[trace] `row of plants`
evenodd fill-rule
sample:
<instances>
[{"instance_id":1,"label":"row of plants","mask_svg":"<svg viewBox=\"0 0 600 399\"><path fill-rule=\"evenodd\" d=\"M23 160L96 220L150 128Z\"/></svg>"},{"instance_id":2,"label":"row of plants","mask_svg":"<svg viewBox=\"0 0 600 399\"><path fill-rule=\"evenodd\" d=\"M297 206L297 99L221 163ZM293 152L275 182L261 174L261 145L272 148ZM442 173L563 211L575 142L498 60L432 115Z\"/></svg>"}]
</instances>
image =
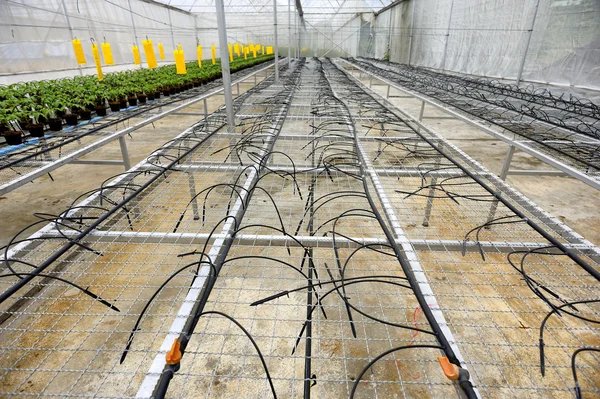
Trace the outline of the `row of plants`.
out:
<instances>
[{"instance_id":1,"label":"row of plants","mask_svg":"<svg viewBox=\"0 0 600 399\"><path fill-rule=\"evenodd\" d=\"M43 137L46 124L51 131L62 131L63 121L68 125L77 125L79 119L90 120L94 111L99 117L107 114L107 106L114 112L142 103L181 92L211 82L221 77L221 69L220 60L215 64L205 61L202 68L198 67L197 62L186 63L187 74L177 75L175 65L168 65L153 69L139 69L106 74L102 82L98 82L97 77L93 75L53 80L19 83L0 87L0 132L9 144L22 144L23 129L28 130L32 137ZM235 72L269 60L273 55L265 55L246 60L239 58L230 63L231 72Z\"/></svg>"}]
</instances>

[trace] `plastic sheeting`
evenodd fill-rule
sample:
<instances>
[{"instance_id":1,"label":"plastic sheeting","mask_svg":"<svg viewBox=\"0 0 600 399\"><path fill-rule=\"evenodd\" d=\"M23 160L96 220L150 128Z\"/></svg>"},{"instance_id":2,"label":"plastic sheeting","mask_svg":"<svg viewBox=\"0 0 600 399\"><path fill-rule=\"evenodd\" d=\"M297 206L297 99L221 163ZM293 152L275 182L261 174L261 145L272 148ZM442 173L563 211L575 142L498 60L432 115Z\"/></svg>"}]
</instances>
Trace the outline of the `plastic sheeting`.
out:
<instances>
[{"instance_id":1,"label":"plastic sheeting","mask_svg":"<svg viewBox=\"0 0 600 399\"><path fill-rule=\"evenodd\" d=\"M383 40L377 41L376 55L381 58L389 45L390 51L390 60L450 71L483 76L516 80L522 65L522 80L595 89L600 89L600 0L409 0L377 16L376 33L388 37L388 44Z\"/></svg>"},{"instance_id":2,"label":"plastic sheeting","mask_svg":"<svg viewBox=\"0 0 600 399\"><path fill-rule=\"evenodd\" d=\"M204 48L204 54L210 54L211 43L218 45L216 20L212 14L205 17L168 8L160 4L136 0L1 0L0 5L0 79L0 85L21 81L50 79L76 75L80 73L76 62L71 40L76 38L81 40L88 61L81 69L81 74L96 74L91 52L91 40L100 43L104 41L111 43L115 66L102 66L105 72L134 68L132 46L137 43L140 48L144 39L151 39L158 55L157 43L163 43L165 51L165 63L174 63L173 50L180 43L188 61L195 60L197 40ZM249 39L242 24L242 29L230 29L228 33L231 41ZM141 50L142 66L146 66L145 54Z\"/></svg>"}]
</instances>

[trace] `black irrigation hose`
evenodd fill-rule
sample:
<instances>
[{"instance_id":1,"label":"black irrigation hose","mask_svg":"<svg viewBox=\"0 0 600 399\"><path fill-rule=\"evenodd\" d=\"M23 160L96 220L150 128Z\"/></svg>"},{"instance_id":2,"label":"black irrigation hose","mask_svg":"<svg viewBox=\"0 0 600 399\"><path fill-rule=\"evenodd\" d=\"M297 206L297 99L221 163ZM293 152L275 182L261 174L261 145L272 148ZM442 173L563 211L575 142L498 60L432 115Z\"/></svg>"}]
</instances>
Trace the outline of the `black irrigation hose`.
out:
<instances>
[{"instance_id":1,"label":"black irrigation hose","mask_svg":"<svg viewBox=\"0 0 600 399\"><path fill-rule=\"evenodd\" d=\"M207 280L201 298L195 304L191 316L187 320L180 338L180 351L183 354L193 334L199 320L199 318L207 312L203 312L205 305L217 279L218 274L223 265L226 261L226 257L235 239L235 235L233 235L226 240L213 263L216 267L217 273L214 278ZM155 390L152 397L159 398L164 398L170 383L175 373L179 368L179 363L176 365L166 365L162 372ZM229 316L220 312L219 314L233 321L249 336L259 353L269 381L270 383L270 376L259 350L254 341L243 327ZM289 80L298 80L299 72L303 64L303 60L297 64L295 69L290 75ZM291 97L296 86L284 84L283 92L288 92L287 97ZM270 143L272 147L280 132L280 127L272 127L274 140ZM237 230L240 221L232 216L226 216L219 224L224 220L228 218L233 218L236 222L234 230ZM285 102L284 117L289 110L289 102ZM242 209L240 216L242 219L246 209ZM247 197L248 201L252 193L249 189ZM273 394L275 395L274 387Z\"/></svg>"},{"instance_id":2,"label":"black irrigation hose","mask_svg":"<svg viewBox=\"0 0 600 399\"><path fill-rule=\"evenodd\" d=\"M359 374L356 378L351 391L349 398L353 399L359 384L364 374L378 361L382 358L392 353L400 350L409 349L424 349L422 348L445 350L442 346L432 345L428 345L418 344L420 345L403 346L397 347L386 351L374 358Z\"/></svg>"},{"instance_id":3,"label":"black irrigation hose","mask_svg":"<svg viewBox=\"0 0 600 399\"><path fill-rule=\"evenodd\" d=\"M528 117L595 138L599 138L598 134L600 131L595 125L599 120L597 116L579 114L562 108L555 117L540 107L536 107L532 100L515 107L509 99L495 98L496 93L491 95L486 95L480 91L481 89L470 87L462 81L452 83L448 83L448 79L449 75L423 72L420 68L400 68L396 67L396 70L381 68L369 60L368 62L360 61L376 69L399 76L403 80L408 80L414 85L423 85L430 90L443 90L445 95L450 95L454 94L485 103L511 111L517 112ZM574 129L570 125L564 121L575 121L579 125ZM594 120L594 122L587 122L585 118ZM549 105L545 104L541 107Z\"/></svg>"},{"instance_id":4,"label":"black irrigation hose","mask_svg":"<svg viewBox=\"0 0 600 399\"><path fill-rule=\"evenodd\" d=\"M567 149L574 150L576 154L570 153L558 147L546 142L544 138L540 139L517 129L511 127L512 121L509 123L500 121L496 118L490 117L490 111L484 108L482 112L476 113L472 109L467 109L463 106L462 108L457 104L435 95L440 93L432 93L417 89L413 87L413 89L427 95L435 98L440 101L455 107L462 111L475 116L485 121L499 126L510 131L515 134L525 137L530 140L549 149L574 160L586 166L597 170L600 168L594 154L598 153L598 147L593 151L592 155L588 155L589 159L584 159L577 155L580 150L578 147L572 147ZM543 133L538 131L536 135L548 134L557 127L567 128L563 126L556 126ZM393 81L395 79L387 77L380 68L369 66L375 68L380 75L384 76ZM360 61L354 60L353 62L361 66ZM370 68L361 65L367 69ZM591 136L598 139L599 137ZM586 134L582 132L579 134Z\"/></svg>"},{"instance_id":5,"label":"black irrigation hose","mask_svg":"<svg viewBox=\"0 0 600 399\"><path fill-rule=\"evenodd\" d=\"M495 197L500 202L524 221L544 238L559 249L596 279L600 282L600 272L582 259L570 249L557 240L536 223L530 219L514 205L506 199L501 194L494 190L478 176L463 166L453 157L418 130L411 127L413 132L435 149L445 158L454 164L468 176L477 182L487 191ZM378 100L371 96L381 107L386 109L399 118L394 112L384 105ZM363 93L367 94L363 89L357 86ZM345 73L344 72L345 79L349 79Z\"/></svg>"},{"instance_id":6,"label":"black irrigation hose","mask_svg":"<svg viewBox=\"0 0 600 399\"><path fill-rule=\"evenodd\" d=\"M540 369L542 376L545 376L545 353L544 349L545 347L543 338L545 326L550 317L554 314L560 314L557 312L561 311L571 316L584 321L596 324L600 324L600 320L591 319L583 316L572 313L564 309L566 307L572 307L573 305L584 304L600 303L600 299L589 299L587 300L582 300L569 302L554 308L547 314L540 325L539 336Z\"/></svg>"},{"instance_id":7,"label":"black irrigation hose","mask_svg":"<svg viewBox=\"0 0 600 399\"><path fill-rule=\"evenodd\" d=\"M600 348L595 348L588 347L582 348L576 350L573 354L571 358L571 368L573 377L575 384L574 390L577 399L582 399L582 394L581 389L579 385L578 380L576 368L576 357L579 353L586 352L600 352Z\"/></svg>"},{"instance_id":8,"label":"black irrigation hose","mask_svg":"<svg viewBox=\"0 0 600 399\"><path fill-rule=\"evenodd\" d=\"M217 129L207 135L198 143L189 150L168 165L166 169L159 172L120 202L108 212L101 216L94 222L64 246L54 253L39 266L34 271L34 273L40 273L53 263L70 249L78 241L94 230L111 216L125 206L138 195L152 184L171 167L175 166L179 161L192 152L204 142L215 134L219 130ZM0 294L0 304L9 298L28 283L34 277L30 276L28 278L24 278Z\"/></svg>"},{"instance_id":9,"label":"black irrigation hose","mask_svg":"<svg viewBox=\"0 0 600 399\"><path fill-rule=\"evenodd\" d=\"M19 272L18 275L14 273L4 274L0 275L0 278L5 278L19 276L30 276L31 278L40 277L57 280L72 286L77 289L111 309L117 312L121 311L114 305L105 300L98 295L93 293L87 289L80 286L74 283L60 277L52 275L39 273L29 273ZM27 262L21 261L17 261L21 263L25 263Z\"/></svg>"},{"instance_id":10,"label":"black irrigation hose","mask_svg":"<svg viewBox=\"0 0 600 399\"><path fill-rule=\"evenodd\" d=\"M359 149L358 137L351 114L346 104L338 98L338 102L345 108L348 120L348 128L353 134L357 152L360 160L359 164L362 176L363 188L373 212L377 219L403 270L405 275L409 280L410 285L429 324L449 361L460 368L461 364L444 334L428 304L412 271L408 261L396 242L394 237L382 217L370 193L366 177L366 172L364 168L365 162ZM460 384L462 389L469 398L475 398L476 394L468 378ZM336 67L330 63L331 67L341 75L346 78L348 85L354 84Z\"/></svg>"},{"instance_id":11,"label":"black irrigation hose","mask_svg":"<svg viewBox=\"0 0 600 399\"><path fill-rule=\"evenodd\" d=\"M75 237L69 240L66 244L51 255L31 273L0 294L0 303L2 303L17 292L33 279L35 274L43 272L49 266L57 260L75 245L82 245L78 242L98 227L110 217L121 209L125 210L128 215L126 205L156 181L168 171L172 169L183 159L194 151L207 140L219 131L226 124L224 118L220 118L219 112L223 113L223 108L199 122L193 127L191 135L195 134L195 129L199 127L205 127L210 126L214 118L216 121L211 132L207 134L200 140L180 154L143 184L139 186L130 194L118 203L111 209L98 218ZM234 107L238 107L247 97L269 85L272 78L268 78L258 85L239 96L234 101ZM131 171L134 177L139 175L139 171ZM110 187L102 187L95 191L101 191ZM186 140L186 137L180 137L179 140Z\"/></svg>"}]
</instances>

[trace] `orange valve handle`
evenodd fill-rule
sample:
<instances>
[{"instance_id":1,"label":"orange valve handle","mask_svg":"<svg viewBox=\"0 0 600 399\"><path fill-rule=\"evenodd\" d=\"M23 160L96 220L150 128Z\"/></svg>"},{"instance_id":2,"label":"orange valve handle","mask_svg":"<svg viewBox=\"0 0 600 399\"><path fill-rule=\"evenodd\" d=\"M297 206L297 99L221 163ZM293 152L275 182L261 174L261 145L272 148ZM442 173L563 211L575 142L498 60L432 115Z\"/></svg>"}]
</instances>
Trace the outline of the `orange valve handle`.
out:
<instances>
[{"instance_id":1,"label":"orange valve handle","mask_svg":"<svg viewBox=\"0 0 600 399\"><path fill-rule=\"evenodd\" d=\"M438 357L438 361L445 375L448 379L453 380L455 381L459 379L460 370L458 366L454 364L450 363L447 357Z\"/></svg>"},{"instance_id":2,"label":"orange valve handle","mask_svg":"<svg viewBox=\"0 0 600 399\"><path fill-rule=\"evenodd\" d=\"M182 355L180 348L180 343L178 339L176 338L173 343L171 348L168 353L167 351L166 358L166 363L170 365L175 365L179 363L181 361Z\"/></svg>"}]
</instances>

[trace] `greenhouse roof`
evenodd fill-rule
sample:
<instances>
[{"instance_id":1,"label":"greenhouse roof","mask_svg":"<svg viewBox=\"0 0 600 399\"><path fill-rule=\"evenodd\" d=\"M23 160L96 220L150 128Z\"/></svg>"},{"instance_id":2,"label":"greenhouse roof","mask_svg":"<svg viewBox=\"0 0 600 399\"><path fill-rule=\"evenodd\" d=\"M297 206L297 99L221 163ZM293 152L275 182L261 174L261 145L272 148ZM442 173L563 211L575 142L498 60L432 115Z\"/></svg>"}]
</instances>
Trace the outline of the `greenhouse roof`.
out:
<instances>
[{"instance_id":1,"label":"greenhouse roof","mask_svg":"<svg viewBox=\"0 0 600 399\"><path fill-rule=\"evenodd\" d=\"M368 13L376 12L392 3L392 0L300 0L305 18L309 20L314 19L321 19L323 15L330 15ZM227 14L238 13L261 13L267 11L271 11L273 2L269 0L232 0L225 2L225 10ZM185 11L199 14L215 12L215 0L155 0L155 1L178 8ZM276 1L282 8L287 6L287 1L283 0Z\"/></svg>"}]
</instances>

